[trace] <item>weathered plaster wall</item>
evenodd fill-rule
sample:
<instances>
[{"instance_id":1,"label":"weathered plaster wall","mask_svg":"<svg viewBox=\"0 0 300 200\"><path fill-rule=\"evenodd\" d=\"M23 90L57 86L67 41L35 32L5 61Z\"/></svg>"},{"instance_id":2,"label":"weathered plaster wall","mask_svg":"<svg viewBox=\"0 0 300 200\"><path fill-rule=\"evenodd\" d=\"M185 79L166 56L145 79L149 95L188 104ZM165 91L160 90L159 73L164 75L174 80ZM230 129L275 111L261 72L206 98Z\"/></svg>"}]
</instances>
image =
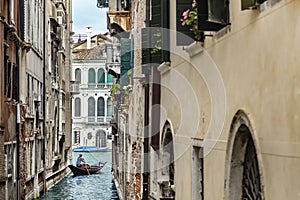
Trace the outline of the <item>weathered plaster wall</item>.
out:
<instances>
[{"instance_id":1,"label":"weathered plaster wall","mask_svg":"<svg viewBox=\"0 0 300 200\"><path fill-rule=\"evenodd\" d=\"M229 130L234 115L240 108L246 112L251 120L253 129L253 137L258 145L258 152L263 170L262 179L265 186L265 199L299 199L299 191L297 187L300 183L298 169L300 165L300 138L298 133L299 125L299 111L300 104L298 100L299 64L299 27L298 12L300 5L298 1L292 0L283 0L271 6L272 1L268 1L257 10L240 11L240 1L230 3L230 14L231 30L223 36L206 37L204 48L217 67L223 80L226 97L226 116L221 134L211 152L205 156L205 199L223 199L225 194L224 188L225 184L226 149ZM190 137L202 138L209 135L207 128L210 124L212 115L210 110L212 106L207 88L195 70L206 71L215 66L207 59L207 55L202 52L191 58L187 57L188 62L194 63L194 67L173 55L171 70L162 75L162 82L181 91L181 96L189 96L188 91L180 90L180 85L174 74L176 70L188 81L198 100L194 106L192 101L186 101L190 98L177 97L166 88L162 89L162 105L167 111L167 116L174 125L174 131L176 136L175 153L179 156L175 165L176 199L191 199L191 173L186 173L191 167L189 149L191 145ZM199 114L190 112L184 114L182 104L189 102ZM186 52L173 45L171 50L176 51L181 55L185 56ZM171 3L171 16L175 16L175 3ZM175 29L175 18L171 18L171 26ZM199 125L196 130L191 129L195 124ZM211 131L217 131L216 127L212 127ZM175 37L170 39L175 42ZM183 127L182 132L179 125ZM183 173L188 175L182 177ZM185 189L181 189L183 184Z\"/></svg>"}]
</instances>

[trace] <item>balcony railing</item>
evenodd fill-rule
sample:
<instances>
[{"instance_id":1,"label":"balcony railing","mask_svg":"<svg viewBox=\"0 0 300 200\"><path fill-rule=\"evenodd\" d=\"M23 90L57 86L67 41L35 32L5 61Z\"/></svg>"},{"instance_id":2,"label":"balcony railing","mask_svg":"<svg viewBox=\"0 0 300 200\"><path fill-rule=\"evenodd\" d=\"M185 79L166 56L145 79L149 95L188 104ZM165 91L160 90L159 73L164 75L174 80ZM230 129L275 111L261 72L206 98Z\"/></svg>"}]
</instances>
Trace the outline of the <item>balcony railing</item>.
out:
<instances>
[{"instance_id":1,"label":"balcony railing","mask_svg":"<svg viewBox=\"0 0 300 200\"><path fill-rule=\"evenodd\" d=\"M97 118L97 122L104 122L105 121L105 117L103 116L98 116Z\"/></svg>"},{"instance_id":2,"label":"balcony railing","mask_svg":"<svg viewBox=\"0 0 300 200\"><path fill-rule=\"evenodd\" d=\"M110 89L112 87L113 83L96 83L98 84L94 83L88 83L88 89Z\"/></svg>"},{"instance_id":3,"label":"balcony railing","mask_svg":"<svg viewBox=\"0 0 300 200\"><path fill-rule=\"evenodd\" d=\"M88 122L95 122L95 117L93 116L89 116L88 118Z\"/></svg>"},{"instance_id":4,"label":"balcony railing","mask_svg":"<svg viewBox=\"0 0 300 200\"><path fill-rule=\"evenodd\" d=\"M79 83L72 83L74 84L70 84L70 90L71 94L78 94L79 92Z\"/></svg>"}]
</instances>

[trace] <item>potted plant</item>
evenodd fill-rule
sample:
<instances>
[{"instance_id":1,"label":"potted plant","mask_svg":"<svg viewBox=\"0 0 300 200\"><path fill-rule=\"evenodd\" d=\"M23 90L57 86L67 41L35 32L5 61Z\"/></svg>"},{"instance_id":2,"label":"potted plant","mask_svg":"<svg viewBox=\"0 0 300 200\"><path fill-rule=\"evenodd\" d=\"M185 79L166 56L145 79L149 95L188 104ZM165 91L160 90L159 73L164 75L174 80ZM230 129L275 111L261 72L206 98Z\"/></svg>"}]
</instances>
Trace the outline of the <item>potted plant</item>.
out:
<instances>
[{"instance_id":1,"label":"potted plant","mask_svg":"<svg viewBox=\"0 0 300 200\"><path fill-rule=\"evenodd\" d=\"M199 34L198 33L198 21L197 4L196 0L193 0L192 4L192 8L190 9L188 9L182 13L181 24L183 26L189 26L191 31L194 33L195 37L196 40L200 40L201 38Z\"/></svg>"}]
</instances>

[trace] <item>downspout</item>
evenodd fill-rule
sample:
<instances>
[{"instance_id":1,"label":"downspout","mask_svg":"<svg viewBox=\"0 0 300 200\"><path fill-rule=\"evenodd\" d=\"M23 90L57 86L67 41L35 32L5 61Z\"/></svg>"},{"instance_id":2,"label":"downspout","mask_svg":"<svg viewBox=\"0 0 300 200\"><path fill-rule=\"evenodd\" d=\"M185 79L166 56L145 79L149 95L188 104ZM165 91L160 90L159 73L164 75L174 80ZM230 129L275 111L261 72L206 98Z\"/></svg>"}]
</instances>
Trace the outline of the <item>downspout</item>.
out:
<instances>
[{"instance_id":1,"label":"downspout","mask_svg":"<svg viewBox=\"0 0 300 200\"><path fill-rule=\"evenodd\" d=\"M18 47L17 50L17 56L16 60L17 64L16 67L19 69L17 75L17 82L18 92L16 96L17 107L17 111L16 130L16 144L17 150L16 148L17 154L16 160L17 164L17 200L21 199L20 198L20 80L20 66L19 68L20 60L20 48L22 47Z\"/></svg>"},{"instance_id":2,"label":"downspout","mask_svg":"<svg viewBox=\"0 0 300 200\"><path fill-rule=\"evenodd\" d=\"M149 74L145 73L145 81L144 100L145 102L144 113L144 160L143 180L143 193L142 198L143 200L147 200L149 195L149 147L149 95ZM146 17L145 24L146 22L146 27L150 27L150 0L146 0Z\"/></svg>"},{"instance_id":3,"label":"downspout","mask_svg":"<svg viewBox=\"0 0 300 200\"><path fill-rule=\"evenodd\" d=\"M45 194L47 190L46 185L46 157L45 153L46 149L45 145L46 133L46 126L45 128L46 122L46 84L45 80L46 80L45 76L46 68L46 29L45 23L46 19L46 0L44 0L43 3L43 44L43 98L42 102L43 110L43 136L42 145L43 149L42 153L43 161L43 170L44 168L43 175L43 189Z\"/></svg>"},{"instance_id":4,"label":"downspout","mask_svg":"<svg viewBox=\"0 0 300 200\"><path fill-rule=\"evenodd\" d=\"M23 1L18 1L18 14L17 19L18 23L18 30L16 38L21 42L17 45L16 55L17 54L16 58L17 76L17 91L18 91L16 95L17 109L16 129L16 144L17 158L16 156L17 168L16 176L17 182L17 200L21 199L20 198L20 120L20 93L20 71L21 49L21 45L24 39L23 34L25 33L22 33L23 27L22 29L23 24L22 24L24 16L20 15L25 13L20 9L25 7L24 6Z\"/></svg>"}]
</instances>

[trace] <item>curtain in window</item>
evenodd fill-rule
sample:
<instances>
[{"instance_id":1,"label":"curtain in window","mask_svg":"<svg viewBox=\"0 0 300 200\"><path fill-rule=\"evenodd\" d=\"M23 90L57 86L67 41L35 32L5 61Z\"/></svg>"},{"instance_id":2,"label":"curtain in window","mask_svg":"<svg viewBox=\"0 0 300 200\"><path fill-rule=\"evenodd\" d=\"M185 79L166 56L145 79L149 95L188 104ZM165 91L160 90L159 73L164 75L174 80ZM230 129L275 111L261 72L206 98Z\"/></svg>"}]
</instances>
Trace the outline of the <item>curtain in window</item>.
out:
<instances>
[{"instance_id":1,"label":"curtain in window","mask_svg":"<svg viewBox=\"0 0 300 200\"><path fill-rule=\"evenodd\" d=\"M75 80L79 83L81 83L81 70L80 69L76 69L75 72Z\"/></svg>"},{"instance_id":2,"label":"curtain in window","mask_svg":"<svg viewBox=\"0 0 300 200\"><path fill-rule=\"evenodd\" d=\"M99 69L98 72L98 83L105 83L105 73L103 69Z\"/></svg>"},{"instance_id":3,"label":"curtain in window","mask_svg":"<svg viewBox=\"0 0 300 200\"><path fill-rule=\"evenodd\" d=\"M113 76L111 74L107 74L107 83L112 83L113 81Z\"/></svg>"},{"instance_id":4,"label":"curtain in window","mask_svg":"<svg viewBox=\"0 0 300 200\"><path fill-rule=\"evenodd\" d=\"M95 116L95 101L93 97L90 97L88 100L88 116Z\"/></svg>"},{"instance_id":5,"label":"curtain in window","mask_svg":"<svg viewBox=\"0 0 300 200\"><path fill-rule=\"evenodd\" d=\"M95 70L93 69L89 69L88 74L88 83L95 83Z\"/></svg>"},{"instance_id":6,"label":"curtain in window","mask_svg":"<svg viewBox=\"0 0 300 200\"><path fill-rule=\"evenodd\" d=\"M81 99L80 98L76 98L75 101L75 116L77 116L77 117L81 115Z\"/></svg>"},{"instance_id":7,"label":"curtain in window","mask_svg":"<svg viewBox=\"0 0 300 200\"><path fill-rule=\"evenodd\" d=\"M104 101L103 97L99 97L98 99L97 110L97 116L104 116L105 114L105 110Z\"/></svg>"}]
</instances>

